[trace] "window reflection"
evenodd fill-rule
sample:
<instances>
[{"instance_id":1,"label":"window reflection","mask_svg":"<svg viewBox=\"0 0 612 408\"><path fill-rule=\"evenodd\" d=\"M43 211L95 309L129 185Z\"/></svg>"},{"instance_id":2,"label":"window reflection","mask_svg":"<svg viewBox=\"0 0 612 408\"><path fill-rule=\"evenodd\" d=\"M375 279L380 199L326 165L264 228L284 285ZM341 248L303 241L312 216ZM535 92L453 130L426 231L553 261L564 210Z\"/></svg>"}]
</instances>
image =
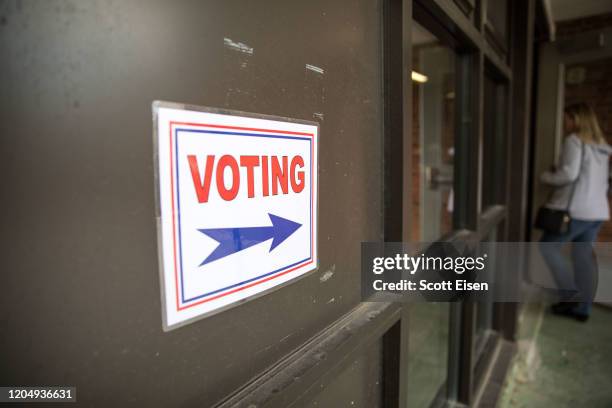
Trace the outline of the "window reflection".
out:
<instances>
[{"instance_id":1,"label":"window reflection","mask_svg":"<svg viewBox=\"0 0 612 408\"><path fill-rule=\"evenodd\" d=\"M413 31L413 124L412 139L413 155L412 160L413 188L413 216L412 239L416 241L433 241L452 230L453 190L455 87L454 53L451 49L443 45L427 30L415 23Z\"/></svg>"}]
</instances>

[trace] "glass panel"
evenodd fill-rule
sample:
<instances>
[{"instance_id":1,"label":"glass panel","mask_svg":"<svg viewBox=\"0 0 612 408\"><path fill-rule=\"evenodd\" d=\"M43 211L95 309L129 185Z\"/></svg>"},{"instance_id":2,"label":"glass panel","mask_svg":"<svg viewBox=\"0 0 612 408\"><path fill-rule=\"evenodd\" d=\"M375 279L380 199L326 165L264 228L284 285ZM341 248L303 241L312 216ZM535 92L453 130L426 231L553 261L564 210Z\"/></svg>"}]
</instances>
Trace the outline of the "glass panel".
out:
<instances>
[{"instance_id":1,"label":"glass panel","mask_svg":"<svg viewBox=\"0 0 612 408\"><path fill-rule=\"evenodd\" d=\"M428 31L414 22L413 35L413 119L412 144L413 216L412 239L416 241L434 241L452 230L453 186L455 91L455 54L450 48L443 45Z\"/></svg>"},{"instance_id":2,"label":"glass panel","mask_svg":"<svg viewBox=\"0 0 612 408\"><path fill-rule=\"evenodd\" d=\"M486 340L492 329L493 325L493 311L494 305L491 292L487 292L486 299L476 304L476 311L477 315L476 319L475 344L475 352L476 358L473 359L474 365L478 360L478 358L483 350ZM496 246L492 245L487 252L489 265L495 266L498 261L498 259L494 250ZM487 238L482 241L486 242L497 242L497 228L494 228L489 234ZM494 280L494 272L490 278Z\"/></svg>"},{"instance_id":3,"label":"glass panel","mask_svg":"<svg viewBox=\"0 0 612 408\"><path fill-rule=\"evenodd\" d=\"M438 240L442 235L452 231L453 193L455 91L455 53L445 46L430 32L413 21L413 111L412 152L413 220L411 234L414 241L429 242ZM450 307L448 303L422 303L411 305L409 345L408 407L427 407L435 401L447 399L447 385Z\"/></svg>"},{"instance_id":4,"label":"glass panel","mask_svg":"<svg viewBox=\"0 0 612 408\"><path fill-rule=\"evenodd\" d=\"M506 84L497 81L487 73L484 78L484 101L483 124L484 129L483 142L483 159L482 198L481 207L484 211L490 206L505 202L506 173L507 139ZM475 337L475 353L476 357L473 361L475 365L485 345L488 337L493 327L493 316L494 304L491 299L476 303L476 311L477 315ZM499 225L482 241L493 242L497 241ZM488 253L490 265L496 265L497 260L494 252Z\"/></svg>"},{"instance_id":5,"label":"glass panel","mask_svg":"<svg viewBox=\"0 0 612 408\"><path fill-rule=\"evenodd\" d=\"M486 7L486 14L487 24L493 35L496 43L504 52L507 48L508 38L508 15L509 9L508 4L508 0L493 0L495 1L488 0Z\"/></svg>"},{"instance_id":6,"label":"glass panel","mask_svg":"<svg viewBox=\"0 0 612 408\"><path fill-rule=\"evenodd\" d=\"M449 303L427 303L415 303L410 305L409 355L408 386L407 390L408 400L408 407L426 407L431 405L434 401L446 399L447 394L445 385L448 363L449 321Z\"/></svg>"},{"instance_id":7,"label":"glass panel","mask_svg":"<svg viewBox=\"0 0 612 408\"><path fill-rule=\"evenodd\" d=\"M483 183L482 206L483 210L492 205L505 202L504 197L506 170L505 166L507 149L506 148L506 123L505 95L506 85L496 82L490 77L485 75L484 84L484 112L483 171Z\"/></svg>"}]
</instances>

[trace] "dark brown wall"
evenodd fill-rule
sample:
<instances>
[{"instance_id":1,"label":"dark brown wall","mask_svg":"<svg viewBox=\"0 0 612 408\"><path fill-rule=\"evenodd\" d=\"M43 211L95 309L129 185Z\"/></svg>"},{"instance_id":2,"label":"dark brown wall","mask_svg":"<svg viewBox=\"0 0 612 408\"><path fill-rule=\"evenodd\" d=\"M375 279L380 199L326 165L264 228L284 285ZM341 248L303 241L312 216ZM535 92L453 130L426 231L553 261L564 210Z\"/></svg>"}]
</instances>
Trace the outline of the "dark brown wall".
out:
<instances>
[{"instance_id":1,"label":"dark brown wall","mask_svg":"<svg viewBox=\"0 0 612 408\"><path fill-rule=\"evenodd\" d=\"M603 14L559 22L556 28L556 32L557 36L562 38L567 37L588 31L600 29L612 26L612 13L606 13L608 14Z\"/></svg>"},{"instance_id":2,"label":"dark brown wall","mask_svg":"<svg viewBox=\"0 0 612 408\"><path fill-rule=\"evenodd\" d=\"M31 385L63 384L77 386L80 403L101 406L208 406L227 395L353 307L359 300L359 242L382 237L381 6L377 1L170 1L48 1L0 1L0 138L2 279L0 298L0 384ZM320 121L320 216L319 225L320 271L282 290L172 332L162 333L154 210L151 102L155 99ZM253 47L253 55L242 54L225 45L224 37ZM323 76L304 68L307 63L323 68Z\"/></svg>"}]
</instances>

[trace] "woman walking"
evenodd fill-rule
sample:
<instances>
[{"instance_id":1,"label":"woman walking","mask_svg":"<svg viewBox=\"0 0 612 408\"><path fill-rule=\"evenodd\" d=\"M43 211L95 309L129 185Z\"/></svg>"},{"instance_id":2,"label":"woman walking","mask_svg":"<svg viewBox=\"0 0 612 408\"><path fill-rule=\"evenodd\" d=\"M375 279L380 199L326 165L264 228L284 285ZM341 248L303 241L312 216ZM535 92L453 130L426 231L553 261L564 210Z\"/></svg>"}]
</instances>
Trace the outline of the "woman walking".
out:
<instances>
[{"instance_id":1,"label":"woman walking","mask_svg":"<svg viewBox=\"0 0 612 408\"><path fill-rule=\"evenodd\" d=\"M566 107L564 118L564 126L567 136L564 143L562 156L557 170L544 172L541 176L541 182L557 187L551 198L545 207L555 210L568 210L570 218L569 226L565 232L555 233L545 231L541 239L541 252L555 279L560 293L575 293L574 299L579 299L579 302L558 303L552 307L552 312L575 318L581 321L586 321L590 314L592 300L595 294L595 266L592 251L592 244L596 239L602 223L610 218L607 193L609 173L609 156L612 152L612 148L606 143L596 117L592 109L584 102ZM572 269L565 261L561 252L561 246L567 242L577 243L572 246Z\"/></svg>"}]
</instances>

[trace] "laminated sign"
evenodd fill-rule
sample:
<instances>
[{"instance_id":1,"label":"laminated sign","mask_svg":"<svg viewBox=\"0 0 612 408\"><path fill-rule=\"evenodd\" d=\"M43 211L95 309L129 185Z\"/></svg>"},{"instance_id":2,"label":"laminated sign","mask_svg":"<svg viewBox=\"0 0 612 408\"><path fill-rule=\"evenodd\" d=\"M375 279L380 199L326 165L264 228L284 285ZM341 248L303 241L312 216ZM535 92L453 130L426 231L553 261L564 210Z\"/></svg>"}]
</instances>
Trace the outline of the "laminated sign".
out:
<instances>
[{"instance_id":1,"label":"laminated sign","mask_svg":"<svg viewBox=\"0 0 612 408\"><path fill-rule=\"evenodd\" d=\"M153 103L158 200L158 229L164 330L172 329L188 321L217 312L280 287L317 268L317 200L318 124L311 122L217 110L160 102Z\"/></svg>"}]
</instances>

